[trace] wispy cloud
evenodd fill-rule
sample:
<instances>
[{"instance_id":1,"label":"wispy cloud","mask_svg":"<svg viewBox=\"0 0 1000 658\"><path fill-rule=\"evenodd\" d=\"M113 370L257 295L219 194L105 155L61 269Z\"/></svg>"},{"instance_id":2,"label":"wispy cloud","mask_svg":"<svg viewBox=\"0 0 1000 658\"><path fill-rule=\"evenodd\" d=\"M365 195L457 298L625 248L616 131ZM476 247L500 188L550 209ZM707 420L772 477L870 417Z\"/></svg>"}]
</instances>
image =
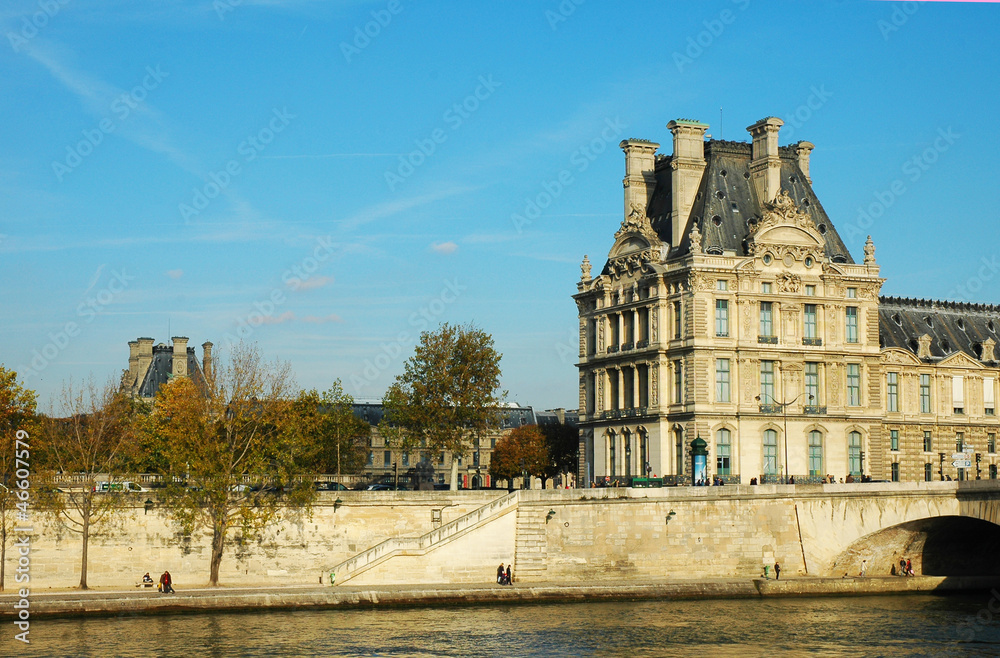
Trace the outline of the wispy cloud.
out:
<instances>
[{"instance_id":1,"label":"wispy cloud","mask_svg":"<svg viewBox=\"0 0 1000 658\"><path fill-rule=\"evenodd\" d=\"M180 279L183 275L183 269L174 269L172 270L168 270L165 274L170 278L175 280Z\"/></svg>"},{"instance_id":2,"label":"wispy cloud","mask_svg":"<svg viewBox=\"0 0 1000 658\"><path fill-rule=\"evenodd\" d=\"M341 158L364 157L397 157L401 155L407 155L402 153L329 153L325 154L301 154L279 155L262 155L260 159L322 159Z\"/></svg>"},{"instance_id":3,"label":"wispy cloud","mask_svg":"<svg viewBox=\"0 0 1000 658\"><path fill-rule=\"evenodd\" d=\"M430 250L438 254L446 255L454 253L458 249L458 245L452 241L440 243L434 243L430 246Z\"/></svg>"},{"instance_id":4,"label":"wispy cloud","mask_svg":"<svg viewBox=\"0 0 1000 658\"><path fill-rule=\"evenodd\" d=\"M342 318L336 314L330 314L326 316L320 317L310 315L302 317L302 321L308 323L317 323L319 324L331 322L335 323L339 323L343 322Z\"/></svg>"},{"instance_id":5,"label":"wispy cloud","mask_svg":"<svg viewBox=\"0 0 1000 658\"><path fill-rule=\"evenodd\" d=\"M384 202L371 206L340 222L341 228L349 231L362 225L441 200L473 191L478 188L470 187L449 187L427 194Z\"/></svg>"},{"instance_id":6,"label":"wispy cloud","mask_svg":"<svg viewBox=\"0 0 1000 658\"><path fill-rule=\"evenodd\" d=\"M294 288L296 290L310 290L322 288L333 283L335 278L327 276L312 276L304 280L290 280L287 285Z\"/></svg>"}]
</instances>

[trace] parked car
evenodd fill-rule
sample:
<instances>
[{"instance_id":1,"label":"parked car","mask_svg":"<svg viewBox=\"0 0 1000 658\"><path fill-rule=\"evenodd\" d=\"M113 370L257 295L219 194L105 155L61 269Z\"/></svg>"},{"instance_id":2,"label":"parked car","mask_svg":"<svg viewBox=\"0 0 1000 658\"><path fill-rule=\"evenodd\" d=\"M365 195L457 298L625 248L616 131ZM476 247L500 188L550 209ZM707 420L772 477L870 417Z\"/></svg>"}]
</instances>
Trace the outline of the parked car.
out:
<instances>
[{"instance_id":1,"label":"parked car","mask_svg":"<svg viewBox=\"0 0 1000 658\"><path fill-rule=\"evenodd\" d=\"M320 482L318 481L314 483L316 491L344 491L349 490L348 487L341 483L337 482Z\"/></svg>"},{"instance_id":2,"label":"parked car","mask_svg":"<svg viewBox=\"0 0 1000 658\"><path fill-rule=\"evenodd\" d=\"M374 483L367 486L365 490L372 491L379 491L400 490L400 488L393 484L389 483Z\"/></svg>"},{"instance_id":3,"label":"parked car","mask_svg":"<svg viewBox=\"0 0 1000 658\"><path fill-rule=\"evenodd\" d=\"M140 493L149 491L145 487L130 481L124 481L122 482L98 482L95 486L93 490L98 493Z\"/></svg>"}]
</instances>

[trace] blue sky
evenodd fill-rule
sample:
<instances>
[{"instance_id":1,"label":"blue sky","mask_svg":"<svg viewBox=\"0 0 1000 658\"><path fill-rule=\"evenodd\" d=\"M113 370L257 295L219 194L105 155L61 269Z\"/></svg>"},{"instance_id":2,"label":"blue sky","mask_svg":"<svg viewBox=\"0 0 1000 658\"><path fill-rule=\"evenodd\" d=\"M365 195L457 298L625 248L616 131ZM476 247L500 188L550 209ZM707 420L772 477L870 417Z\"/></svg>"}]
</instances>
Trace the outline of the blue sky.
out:
<instances>
[{"instance_id":1,"label":"blue sky","mask_svg":"<svg viewBox=\"0 0 1000 658\"><path fill-rule=\"evenodd\" d=\"M240 335L256 342L268 356L291 362L300 387L325 389L338 377L355 397L380 397L409 354L420 330L442 322L475 323L495 337L511 399L540 408L577 406L575 285L584 253L600 266L621 220L623 157L616 144L628 136L655 140L670 152L670 119L702 119L716 138L747 140L746 126L768 114L784 118L781 143L811 140L813 186L856 259L869 232L876 242L887 294L1000 303L996 205L986 202L996 176L1000 8L994 4L731 0L696 2L464 2L245 0L132 2L112 0L10 0L0 11L0 269L0 362L20 371L46 402L67 379L116 377L127 364L129 339L186 335L197 345L210 339L220 351ZM527 203L548 190L553 202L529 219Z\"/></svg>"}]
</instances>

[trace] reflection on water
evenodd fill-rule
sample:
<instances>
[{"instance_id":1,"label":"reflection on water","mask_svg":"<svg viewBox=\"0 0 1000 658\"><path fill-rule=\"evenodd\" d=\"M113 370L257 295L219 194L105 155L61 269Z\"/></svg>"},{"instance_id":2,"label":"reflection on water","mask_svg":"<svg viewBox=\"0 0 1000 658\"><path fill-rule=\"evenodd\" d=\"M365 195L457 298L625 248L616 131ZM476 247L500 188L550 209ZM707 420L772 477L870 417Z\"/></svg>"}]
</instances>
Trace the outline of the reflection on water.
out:
<instances>
[{"instance_id":1,"label":"reflection on water","mask_svg":"<svg viewBox=\"0 0 1000 658\"><path fill-rule=\"evenodd\" d=\"M974 595L715 601L639 602L292 612L33 621L30 648L14 647L19 655L56 656L325 656L663 656L667 655L742 656L782 653L825 655L1000 655L1000 606L993 602L997 615L989 611L990 594ZM11 648L10 628L2 646Z\"/></svg>"}]
</instances>

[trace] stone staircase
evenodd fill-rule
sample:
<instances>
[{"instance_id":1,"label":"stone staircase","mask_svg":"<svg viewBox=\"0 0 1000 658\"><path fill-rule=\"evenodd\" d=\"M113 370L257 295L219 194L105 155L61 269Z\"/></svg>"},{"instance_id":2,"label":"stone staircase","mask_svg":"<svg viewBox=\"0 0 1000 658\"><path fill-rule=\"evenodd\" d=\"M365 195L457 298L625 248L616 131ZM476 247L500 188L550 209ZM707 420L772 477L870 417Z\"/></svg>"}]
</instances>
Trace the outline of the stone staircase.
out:
<instances>
[{"instance_id":1,"label":"stone staircase","mask_svg":"<svg viewBox=\"0 0 1000 658\"><path fill-rule=\"evenodd\" d=\"M331 584L341 585L362 573L396 556L403 555L411 556L422 555L434 550L444 544L459 538L489 523L499 517L517 508L518 492L514 492L498 498L483 506L419 537L390 538L338 564L324 573L330 574Z\"/></svg>"},{"instance_id":2,"label":"stone staircase","mask_svg":"<svg viewBox=\"0 0 1000 658\"><path fill-rule=\"evenodd\" d=\"M513 577L515 581L524 582L536 582L545 580L547 568L547 544L545 527L547 511L545 507L531 506L519 506L517 512L514 569Z\"/></svg>"}]
</instances>

